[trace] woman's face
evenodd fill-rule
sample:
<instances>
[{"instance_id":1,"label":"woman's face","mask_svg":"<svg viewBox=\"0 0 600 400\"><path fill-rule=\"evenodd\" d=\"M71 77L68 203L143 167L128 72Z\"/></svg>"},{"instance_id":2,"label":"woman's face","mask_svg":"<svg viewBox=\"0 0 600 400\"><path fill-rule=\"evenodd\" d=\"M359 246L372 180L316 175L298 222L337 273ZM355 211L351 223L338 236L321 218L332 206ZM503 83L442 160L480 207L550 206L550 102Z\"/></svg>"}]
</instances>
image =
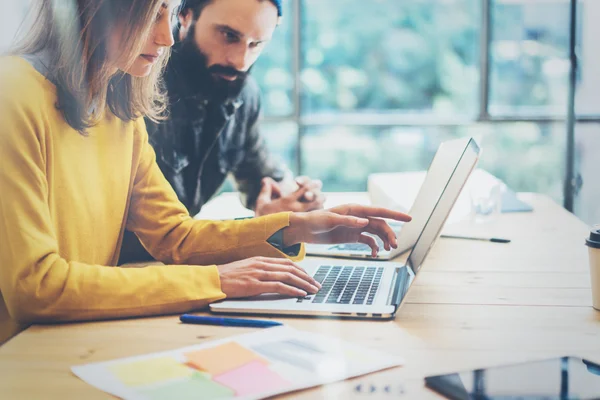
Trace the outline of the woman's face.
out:
<instances>
[{"instance_id":1,"label":"woman's face","mask_svg":"<svg viewBox=\"0 0 600 400\"><path fill-rule=\"evenodd\" d=\"M141 54L136 55L134 62L129 65L123 58L118 56L118 49L123 36L119 33L120 29L116 29L110 40L109 51L109 57L115 59L116 70L117 69L136 77L147 77L165 50L174 44L174 40L172 34L172 26L171 22L174 11L180 4L180 0L163 0L162 4L160 8Z\"/></svg>"}]
</instances>

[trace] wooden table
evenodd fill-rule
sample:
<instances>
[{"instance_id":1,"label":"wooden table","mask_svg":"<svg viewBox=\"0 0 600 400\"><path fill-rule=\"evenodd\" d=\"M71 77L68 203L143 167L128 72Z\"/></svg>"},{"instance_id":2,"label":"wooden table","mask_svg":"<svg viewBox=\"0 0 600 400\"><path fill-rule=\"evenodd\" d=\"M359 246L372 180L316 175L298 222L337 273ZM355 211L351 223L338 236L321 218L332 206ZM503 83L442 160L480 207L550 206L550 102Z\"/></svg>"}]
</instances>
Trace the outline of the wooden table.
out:
<instances>
[{"instance_id":1,"label":"wooden table","mask_svg":"<svg viewBox=\"0 0 600 400\"><path fill-rule=\"evenodd\" d=\"M389 384L395 395L402 390L405 398L439 398L423 386L423 376L479 367L564 355L576 355L600 362L600 313L592 309L587 253L584 243L587 226L546 197L532 194L526 199L536 207L533 213L502 214L497 220L486 224L461 226L463 233L487 232L512 239L509 245L440 238L425 264L405 304L394 321L349 321L314 319L284 319L289 325L309 331L317 331L403 356L407 362L404 366L343 382L288 395L292 398L393 398L380 390L369 396L354 391L357 385L381 387ZM33 326L0 347L0 397L10 399L71 398L88 400L110 397L83 382L70 374L70 366L172 349L247 332L251 329L179 324L176 316L168 317L48 326Z\"/></svg>"}]
</instances>

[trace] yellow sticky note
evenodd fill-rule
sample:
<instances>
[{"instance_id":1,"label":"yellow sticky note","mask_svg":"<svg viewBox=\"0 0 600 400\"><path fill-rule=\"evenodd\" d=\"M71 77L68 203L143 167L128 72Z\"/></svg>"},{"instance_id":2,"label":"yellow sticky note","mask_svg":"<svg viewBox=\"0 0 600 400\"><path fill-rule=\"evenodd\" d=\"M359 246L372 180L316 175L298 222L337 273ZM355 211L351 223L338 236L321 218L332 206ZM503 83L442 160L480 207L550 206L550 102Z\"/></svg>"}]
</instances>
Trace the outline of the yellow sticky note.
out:
<instances>
[{"instance_id":1,"label":"yellow sticky note","mask_svg":"<svg viewBox=\"0 0 600 400\"><path fill-rule=\"evenodd\" d=\"M257 361L267 365L269 362L252 351L235 342L230 342L214 347L184 354L188 360L187 364L202 371L207 372L214 376L230 371L253 361Z\"/></svg>"},{"instance_id":2,"label":"yellow sticky note","mask_svg":"<svg viewBox=\"0 0 600 400\"><path fill-rule=\"evenodd\" d=\"M172 379L189 377L194 373L193 369L170 357L163 357L159 358L154 358L125 363L115 364L107 368L123 383L129 386L139 386L152 384Z\"/></svg>"}]
</instances>

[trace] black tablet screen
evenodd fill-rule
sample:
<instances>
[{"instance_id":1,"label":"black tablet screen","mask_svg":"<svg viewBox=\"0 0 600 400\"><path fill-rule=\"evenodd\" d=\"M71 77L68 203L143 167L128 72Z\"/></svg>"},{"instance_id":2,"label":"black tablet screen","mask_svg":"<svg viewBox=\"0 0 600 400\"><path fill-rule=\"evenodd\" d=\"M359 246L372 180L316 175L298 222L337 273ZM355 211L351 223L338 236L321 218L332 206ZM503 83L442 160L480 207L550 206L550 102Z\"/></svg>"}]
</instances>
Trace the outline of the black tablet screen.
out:
<instances>
[{"instance_id":1,"label":"black tablet screen","mask_svg":"<svg viewBox=\"0 0 600 400\"><path fill-rule=\"evenodd\" d=\"M485 400L548 399L565 400L600 399L600 365L582 359L570 357L564 357L550 360L511 365L425 378L428 387L451 399L462 400Z\"/></svg>"}]
</instances>

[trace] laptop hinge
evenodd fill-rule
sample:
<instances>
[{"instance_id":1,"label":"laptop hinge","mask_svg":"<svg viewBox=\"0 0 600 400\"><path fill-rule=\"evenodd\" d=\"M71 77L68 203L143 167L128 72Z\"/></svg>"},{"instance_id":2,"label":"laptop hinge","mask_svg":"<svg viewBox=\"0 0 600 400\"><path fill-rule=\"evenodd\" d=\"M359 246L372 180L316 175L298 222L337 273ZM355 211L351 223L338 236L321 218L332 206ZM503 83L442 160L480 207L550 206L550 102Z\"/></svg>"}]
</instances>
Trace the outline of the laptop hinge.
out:
<instances>
[{"instance_id":1,"label":"laptop hinge","mask_svg":"<svg viewBox=\"0 0 600 400\"><path fill-rule=\"evenodd\" d=\"M390 288L394 290L389 291L387 302L388 305L392 305L395 304L394 301L397 291L398 291L397 282L401 267L396 267L395 270L395 274L394 272L393 277Z\"/></svg>"},{"instance_id":2,"label":"laptop hinge","mask_svg":"<svg viewBox=\"0 0 600 400\"><path fill-rule=\"evenodd\" d=\"M406 293L406 280L408 276L407 266L402 266L404 267L397 268L396 271L394 283L394 289L391 300L390 305L394 305L397 309Z\"/></svg>"}]
</instances>

